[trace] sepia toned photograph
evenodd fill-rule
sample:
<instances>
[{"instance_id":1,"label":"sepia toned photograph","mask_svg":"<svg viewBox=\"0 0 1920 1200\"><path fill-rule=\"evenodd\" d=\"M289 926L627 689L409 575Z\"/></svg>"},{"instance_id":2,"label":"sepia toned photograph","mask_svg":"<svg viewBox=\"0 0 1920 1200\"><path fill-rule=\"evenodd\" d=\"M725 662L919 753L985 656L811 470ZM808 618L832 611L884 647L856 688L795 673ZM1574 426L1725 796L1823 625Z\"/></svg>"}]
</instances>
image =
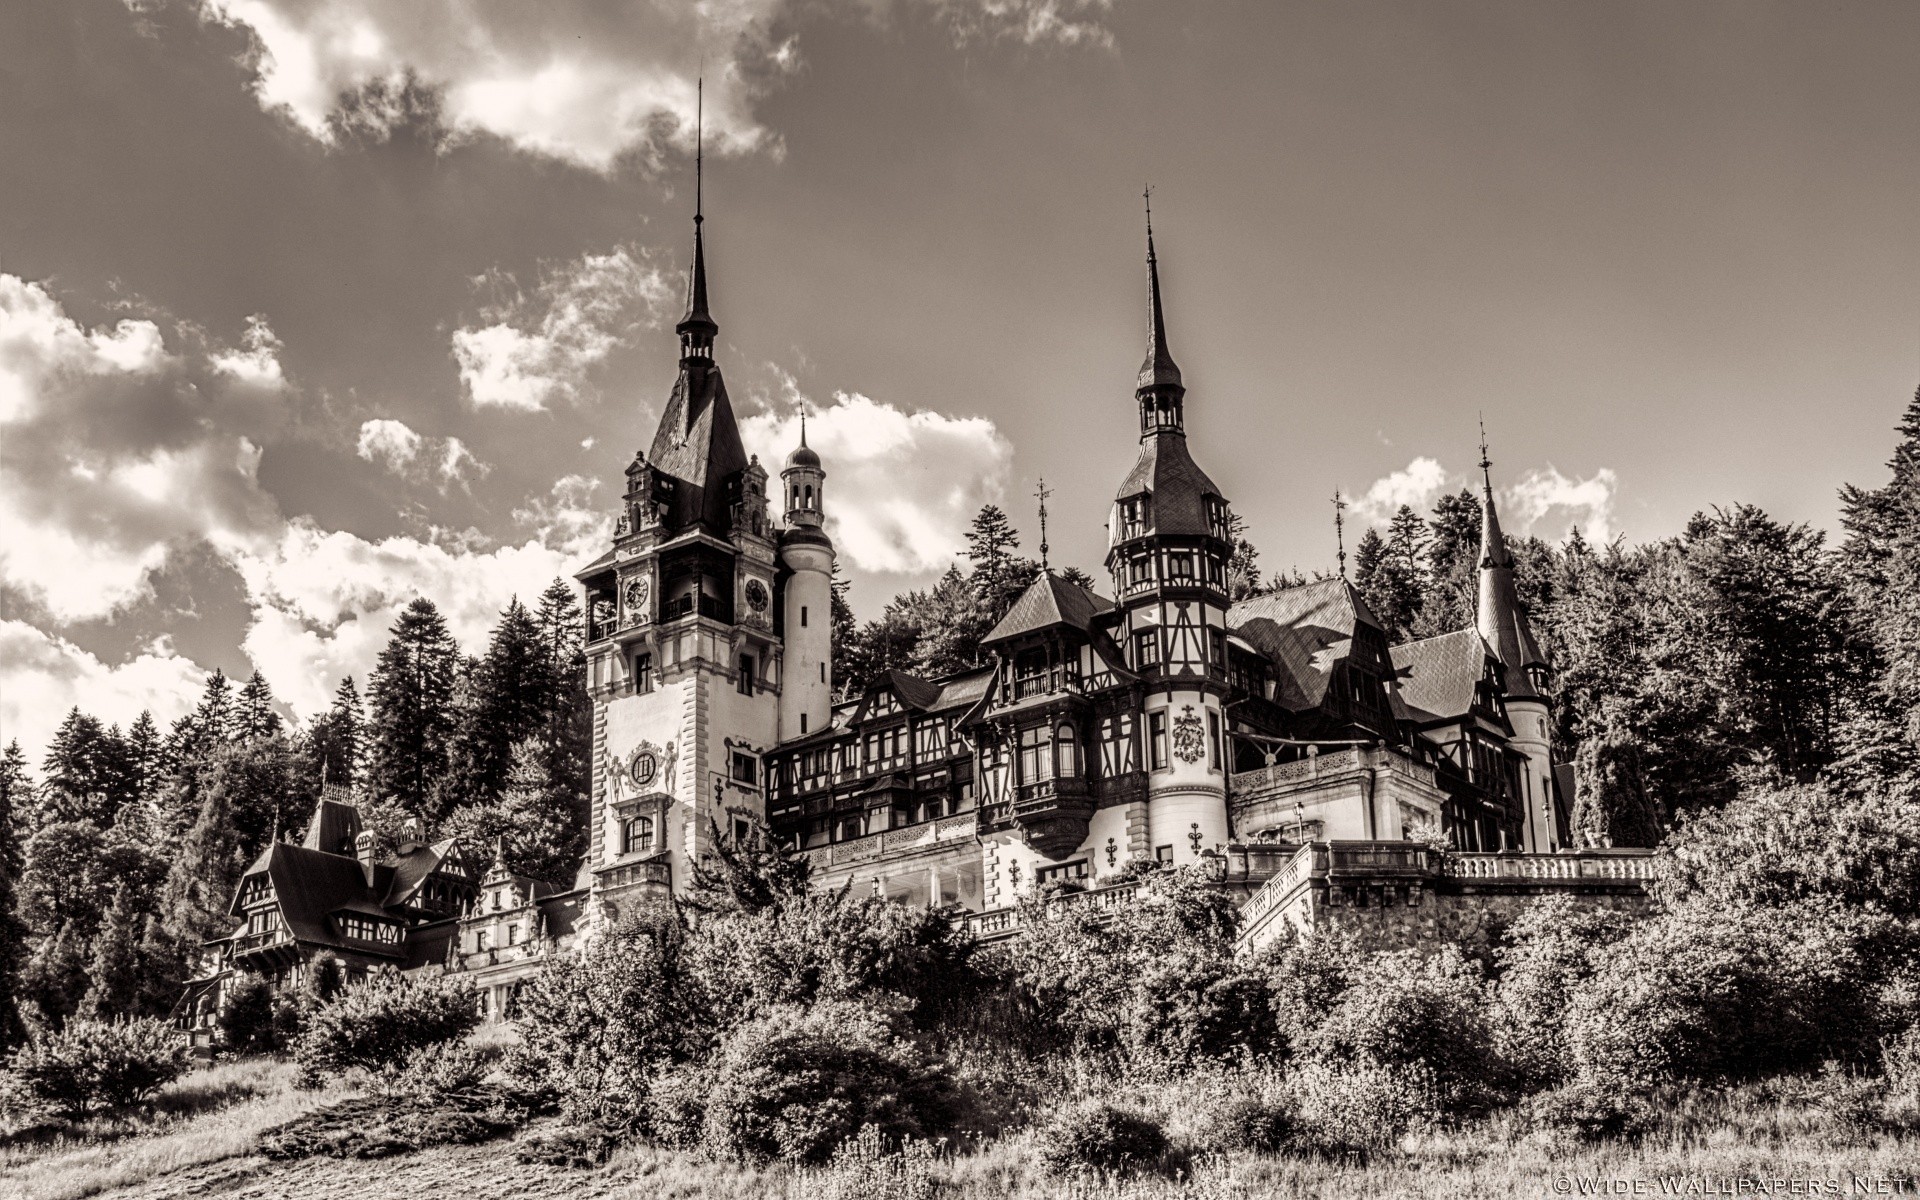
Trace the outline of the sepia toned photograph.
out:
<instances>
[{"instance_id":1,"label":"sepia toned photograph","mask_svg":"<svg viewBox=\"0 0 1920 1200\"><path fill-rule=\"evenodd\" d=\"M0 0L0 1200L1192 1200L1920 1195L1920 0Z\"/></svg>"}]
</instances>

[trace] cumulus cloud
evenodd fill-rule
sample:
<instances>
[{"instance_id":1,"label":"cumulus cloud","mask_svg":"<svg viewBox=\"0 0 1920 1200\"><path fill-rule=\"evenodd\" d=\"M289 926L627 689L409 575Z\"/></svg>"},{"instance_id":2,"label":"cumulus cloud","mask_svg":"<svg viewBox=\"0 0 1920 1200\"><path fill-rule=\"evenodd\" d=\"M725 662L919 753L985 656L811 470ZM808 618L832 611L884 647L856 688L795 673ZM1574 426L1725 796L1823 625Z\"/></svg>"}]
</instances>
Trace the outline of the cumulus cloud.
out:
<instances>
[{"instance_id":1,"label":"cumulus cloud","mask_svg":"<svg viewBox=\"0 0 1920 1200\"><path fill-rule=\"evenodd\" d=\"M578 474L570 474L556 481L546 496L536 497L512 512L514 520L529 531L541 544L550 546L581 559L601 551L612 538L614 516L593 504L600 481Z\"/></svg>"},{"instance_id":2,"label":"cumulus cloud","mask_svg":"<svg viewBox=\"0 0 1920 1200\"><path fill-rule=\"evenodd\" d=\"M209 361L213 369L239 381L263 388L276 389L285 385L285 380L278 355L283 346L268 324L264 315L256 314L249 317L241 348L211 355Z\"/></svg>"},{"instance_id":3,"label":"cumulus cloud","mask_svg":"<svg viewBox=\"0 0 1920 1200\"><path fill-rule=\"evenodd\" d=\"M349 673L365 679L402 608L421 595L434 602L466 652L480 653L500 612L514 595L530 605L555 577L568 577L579 564L578 553L531 537L520 545L483 548L402 537L368 540L348 532L323 530L305 519L295 519L263 552L234 555L232 562L244 580L254 612L242 648L298 715L310 716L326 709L338 680Z\"/></svg>"},{"instance_id":4,"label":"cumulus cloud","mask_svg":"<svg viewBox=\"0 0 1920 1200\"><path fill-rule=\"evenodd\" d=\"M1365 492L1352 500L1352 509L1362 518L1377 523L1386 523L1404 504L1424 514L1442 493L1456 486L1455 481L1435 458L1422 456L1415 458L1404 468L1374 481Z\"/></svg>"},{"instance_id":5,"label":"cumulus cloud","mask_svg":"<svg viewBox=\"0 0 1920 1200\"><path fill-rule=\"evenodd\" d=\"M361 459L374 463L403 478L434 483L444 491L455 484L465 488L491 470L490 466L478 460L458 437L430 438L418 433L396 418L367 419L360 427L356 452Z\"/></svg>"},{"instance_id":6,"label":"cumulus cloud","mask_svg":"<svg viewBox=\"0 0 1920 1200\"><path fill-rule=\"evenodd\" d=\"M742 438L748 450L758 455L775 481L787 455L799 442L801 407L807 412L807 443L821 455L827 475L825 505L828 529L840 554L855 567L871 572L914 574L943 570L965 547L965 530L980 506L1003 497L1013 452L1010 444L988 418L951 416L923 410L910 412L856 393L836 393L832 406L817 407L803 401L790 411L758 413L741 421Z\"/></svg>"},{"instance_id":7,"label":"cumulus cloud","mask_svg":"<svg viewBox=\"0 0 1920 1200\"><path fill-rule=\"evenodd\" d=\"M77 706L107 722L127 727L142 710L150 710L163 728L194 705L208 672L177 654L163 637L126 662L110 666L71 642L17 620L0 620L0 710L0 742L19 740L35 757L69 711Z\"/></svg>"},{"instance_id":8,"label":"cumulus cloud","mask_svg":"<svg viewBox=\"0 0 1920 1200\"><path fill-rule=\"evenodd\" d=\"M793 46L768 32L784 0L719 0L698 4L553 0L537 5L477 5L465 0L202 0L203 13L251 33L258 50L254 90L261 107L282 113L320 141L335 140L343 97L396 97L424 87L437 97L440 118L453 134L490 134L521 149L605 172L629 149L652 152L664 141L692 144L696 77L708 57L705 118L709 148L746 152L772 141L750 112L759 83L795 65ZM404 120L410 104L360 105L351 115L363 124L390 110Z\"/></svg>"},{"instance_id":9,"label":"cumulus cloud","mask_svg":"<svg viewBox=\"0 0 1920 1200\"><path fill-rule=\"evenodd\" d=\"M690 149L694 134L697 79L705 66L705 126L709 149L739 153L778 148L778 137L755 120L753 104L770 84L800 66L799 46L785 28L794 0L716 0L679 4L626 0L549 0L541 4L476 4L464 0L200 0L207 17L249 31L257 49L253 90L263 109L279 112L316 139L332 144L347 130L366 135L418 119L428 105L451 137L486 133L528 151L605 172L630 152L652 159L668 142ZM1029 45L1111 47L1113 38L1104 21L1113 0L841 0L825 9L861 19L882 19L897 11L925 12L948 25L957 43L1007 41Z\"/></svg>"},{"instance_id":10,"label":"cumulus cloud","mask_svg":"<svg viewBox=\"0 0 1920 1200\"><path fill-rule=\"evenodd\" d=\"M277 507L257 483L263 432L283 424L286 411L276 402L260 404L258 352L272 353L263 321L250 327L251 344L236 352L217 347L170 352L156 322L124 319L110 329L85 330L38 284L0 274L0 577L12 595L34 602L60 621L105 617L150 594L150 577L189 541L236 548L278 525ZM237 356L253 374L238 380L216 360Z\"/></svg>"},{"instance_id":11,"label":"cumulus cloud","mask_svg":"<svg viewBox=\"0 0 1920 1200\"><path fill-rule=\"evenodd\" d=\"M510 275L484 276L475 283L509 295L504 302L488 305L481 313L484 324L454 330L452 349L465 393L474 406L539 411L556 399L577 399L584 393L591 372L638 327L656 327L673 304L674 290L662 270L645 262L645 254L620 245L606 255L587 255L547 272L531 295L521 293Z\"/></svg>"},{"instance_id":12,"label":"cumulus cloud","mask_svg":"<svg viewBox=\"0 0 1920 1200\"><path fill-rule=\"evenodd\" d=\"M1613 510L1619 482L1615 470L1603 467L1586 479L1571 479L1549 464L1547 468L1528 470L1514 486L1503 490L1501 497L1502 514L1516 534L1532 533L1539 524L1553 518L1556 523L1563 518L1567 528L1579 527L1585 537L1594 542L1610 541L1614 533Z\"/></svg>"}]
</instances>

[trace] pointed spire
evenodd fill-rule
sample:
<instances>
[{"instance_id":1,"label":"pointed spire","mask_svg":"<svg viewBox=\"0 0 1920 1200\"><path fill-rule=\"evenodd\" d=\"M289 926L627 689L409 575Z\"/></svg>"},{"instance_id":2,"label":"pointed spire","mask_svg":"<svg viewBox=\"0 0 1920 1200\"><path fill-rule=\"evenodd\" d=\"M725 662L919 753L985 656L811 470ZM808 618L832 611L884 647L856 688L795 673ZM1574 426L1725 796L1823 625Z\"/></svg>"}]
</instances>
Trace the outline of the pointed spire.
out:
<instances>
[{"instance_id":1,"label":"pointed spire","mask_svg":"<svg viewBox=\"0 0 1920 1200\"><path fill-rule=\"evenodd\" d=\"M710 357L712 343L718 327L709 312L703 236L703 79L697 83L696 118L696 211L694 215L695 239L693 262L689 278L689 296L687 313L675 328L681 339L683 359Z\"/></svg>"},{"instance_id":2,"label":"pointed spire","mask_svg":"<svg viewBox=\"0 0 1920 1200\"><path fill-rule=\"evenodd\" d=\"M1047 538L1048 515L1046 501L1053 492L1045 485L1044 477L1040 477L1035 495L1038 500L1038 513L1040 528L1040 541L1039 545L1042 574L1050 573L1049 554L1050 549Z\"/></svg>"},{"instance_id":3,"label":"pointed spire","mask_svg":"<svg viewBox=\"0 0 1920 1200\"><path fill-rule=\"evenodd\" d=\"M1148 389L1168 386L1177 388L1182 386L1181 374L1168 349L1167 339L1151 220L1150 187L1142 193L1146 204L1147 257L1149 272L1149 347L1138 376L1137 390L1144 391Z\"/></svg>"},{"instance_id":4,"label":"pointed spire","mask_svg":"<svg viewBox=\"0 0 1920 1200\"><path fill-rule=\"evenodd\" d=\"M1483 421L1480 465L1483 473L1482 530L1476 629L1503 664L1507 694L1512 699L1537 698L1540 694L1534 674L1548 666L1533 634L1525 612L1518 599L1512 556L1500 527L1490 480L1490 466Z\"/></svg>"},{"instance_id":5,"label":"pointed spire","mask_svg":"<svg viewBox=\"0 0 1920 1200\"><path fill-rule=\"evenodd\" d=\"M1341 579L1347 579L1346 561L1347 557L1344 547L1344 510L1348 505L1337 487L1332 500L1335 513L1336 537L1338 572Z\"/></svg>"}]
</instances>

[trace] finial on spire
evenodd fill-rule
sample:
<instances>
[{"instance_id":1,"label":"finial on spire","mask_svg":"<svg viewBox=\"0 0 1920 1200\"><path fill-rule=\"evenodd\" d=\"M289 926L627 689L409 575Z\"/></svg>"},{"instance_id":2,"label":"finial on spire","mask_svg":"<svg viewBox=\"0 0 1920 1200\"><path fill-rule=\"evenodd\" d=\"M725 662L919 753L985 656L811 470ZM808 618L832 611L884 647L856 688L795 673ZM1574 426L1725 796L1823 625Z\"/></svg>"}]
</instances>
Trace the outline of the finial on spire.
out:
<instances>
[{"instance_id":1,"label":"finial on spire","mask_svg":"<svg viewBox=\"0 0 1920 1200\"><path fill-rule=\"evenodd\" d=\"M697 81L696 117L696 210L694 215L695 235L694 255L689 280L689 295L687 312L675 329L681 340L682 360L710 358L717 325L709 313L703 237L703 79Z\"/></svg>"},{"instance_id":2,"label":"finial on spire","mask_svg":"<svg viewBox=\"0 0 1920 1200\"><path fill-rule=\"evenodd\" d=\"M696 210L694 218L697 225L703 221L703 76L696 80Z\"/></svg>"},{"instance_id":3,"label":"finial on spire","mask_svg":"<svg viewBox=\"0 0 1920 1200\"><path fill-rule=\"evenodd\" d=\"M1481 456L1479 465L1483 472L1483 485L1487 494L1491 496L1490 471L1490 461L1483 412L1479 416L1480 446Z\"/></svg>"},{"instance_id":4,"label":"finial on spire","mask_svg":"<svg viewBox=\"0 0 1920 1200\"><path fill-rule=\"evenodd\" d=\"M1332 497L1335 515L1338 571L1343 580L1347 578L1346 563L1346 554L1344 548L1344 510L1348 505L1337 487Z\"/></svg>"},{"instance_id":5,"label":"finial on spire","mask_svg":"<svg viewBox=\"0 0 1920 1200\"><path fill-rule=\"evenodd\" d=\"M807 447L806 428L806 413L803 407L800 413L800 447Z\"/></svg>"},{"instance_id":6,"label":"finial on spire","mask_svg":"<svg viewBox=\"0 0 1920 1200\"><path fill-rule=\"evenodd\" d=\"M1149 346L1137 379L1137 394L1160 388L1182 389L1181 373L1168 348L1165 322L1158 277L1157 260L1152 231L1150 201L1151 185L1143 189L1143 199L1146 203L1147 259L1149 270ZM1178 406L1176 401L1168 406L1167 421L1143 422L1143 434L1162 427L1179 428Z\"/></svg>"},{"instance_id":7,"label":"finial on spire","mask_svg":"<svg viewBox=\"0 0 1920 1200\"><path fill-rule=\"evenodd\" d=\"M1036 493L1039 503L1038 512L1040 527L1040 542L1039 547L1043 573L1049 570L1049 547L1047 539L1047 525L1048 515L1045 501L1053 492L1045 486L1044 476L1038 480Z\"/></svg>"}]
</instances>

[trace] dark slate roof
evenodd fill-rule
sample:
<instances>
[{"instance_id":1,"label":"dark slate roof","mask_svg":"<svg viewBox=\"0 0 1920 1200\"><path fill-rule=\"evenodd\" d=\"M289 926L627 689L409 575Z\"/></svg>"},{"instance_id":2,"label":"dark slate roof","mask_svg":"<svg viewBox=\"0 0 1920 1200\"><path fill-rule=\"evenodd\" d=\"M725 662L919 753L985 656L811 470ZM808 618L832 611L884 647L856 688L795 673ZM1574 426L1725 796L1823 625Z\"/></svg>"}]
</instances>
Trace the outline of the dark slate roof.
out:
<instances>
[{"instance_id":1,"label":"dark slate roof","mask_svg":"<svg viewBox=\"0 0 1920 1200\"><path fill-rule=\"evenodd\" d=\"M1476 630L1468 629L1394 646L1391 651L1397 689L1410 719L1418 723L1459 719L1468 713L1474 702L1477 686L1485 674L1488 647Z\"/></svg>"},{"instance_id":2,"label":"dark slate roof","mask_svg":"<svg viewBox=\"0 0 1920 1200\"><path fill-rule=\"evenodd\" d=\"M946 677L942 682L939 696L933 708L940 710L974 705L990 690L995 673L990 666L967 672Z\"/></svg>"},{"instance_id":3,"label":"dark slate roof","mask_svg":"<svg viewBox=\"0 0 1920 1200\"><path fill-rule=\"evenodd\" d=\"M1160 535L1207 535L1212 532L1204 496L1223 494L1191 457L1184 434L1163 431L1146 438L1136 463L1118 489L1115 499L1124 499L1145 492L1151 493L1149 532Z\"/></svg>"},{"instance_id":4,"label":"dark slate roof","mask_svg":"<svg viewBox=\"0 0 1920 1200\"><path fill-rule=\"evenodd\" d=\"M1314 708L1322 704L1334 664L1348 654L1357 623L1376 624L1356 589L1345 579L1333 578L1250 597L1231 605L1227 615L1227 628L1280 667L1278 703L1293 712Z\"/></svg>"},{"instance_id":5,"label":"dark slate roof","mask_svg":"<svg viewBox=\"0 0 1920 1200\"><path fill-rule=\"evenodd\" d=\"M309 824L302 844L306 849L351 856L355 853L355 844L362 827L357 808L350 803L323 795L317 804L315 813Z\"/></svg>"},{"instance_id":6,"label":"dark slate roof","mask_svg":"<svg viewBox=\"0 0 1920 1200\"><path fill-rule=\"evenodd\" d=\"M459 923L457 919L449 918L442 920L410 927L402 949L406 955L401 969L408 970L447 963L451 946L458 935Z\"/></svg>"},{"instance_id":7,"label":"dark slate roof","mask_svg":"<svg viewBox=\"0 0 1920 1200\"><path fill-rule=\"evenodd\" d=\"M451 850L457 845L458 839L447 839L432 845L419 845L391 859L392 878L383 902L389 905L399 905L410 901L427 878L446 861Z\"/></svg>"},{"instance_id":8,"label":"dark slate roof","mask_svg":"<svg viewBox=\"0 0 1920 1200\"><path fill-rule=\"evenodd\" d=\"M617 555L617 550L609 549L575 573L575 578L582 578L613 562Z\"/></svg>"},{"instance_id":9,"label":"dark slate roof","mask_svg":"<svg viewBox=\"0 0 1920 1200\"><path fill-rule=\"evenodd\" d=\"M1003 617L982 641L983 646L1031 632L1064 624L1086 633L1094 616L1113 607L1112 603L1083 588L1044 570L1012 605Z\"/></svg>"},{"instance_id":10,"label":"dark slate roof","mask_svg":"<svg viewBox=\"0 0 1920 1200\"><path fill-rule=\"evenodd\" d=\"M648 456L654 469L674 479L673 497L663 522L672 535L699 523L716 536L726 536L731 522L729 484L749 463L719 367L682 367L665 409Z\"/></svg>"},{"instance_id":11,"label":"dark slate roof","mask_svg":"<svg viewBox=\"0 0 1920 1200\"><path fill-rule=\"evenodd\" d=\"M1148 231L1149 299L1149 346L1137 377L1136 391L1158 387L1182 387L1181 372L1171 355L1168 346L1157 265L1150 226Z\"/></svg>"},{"instance_id":12,"label":"dark slate roof","mask_svg":"<svg viewBox=\"0 0 1920 1200\"><path fill-rule=\"evenodd\" d=\"M246 874L251 875L262 869L266 870L281 917L290 934L300 941L335 946L343 944L329 916L342 909L384 915L373 898L359 863L355 859L285 843L274 843ZM231 915L239 915L237 892Z\"/></svg>"},{"instance_id":13,"label":"dark slate roof","mask_svg":"<svg viewBox=\"0 0 1920 1200\"><path fill-rule=\"evenodd\" d=\"M890 669L885 672L883 686L890 688L900 703L907 707L923 711L932 708L938 700L940 690L937 684L905 671L897 669Z\"/></svg>"},{"instance_id":14,"label":"dark slate roof","mask_svg":"<svg viewBox=\"0 0 1920 1200\"><path fill-rule=\"evenodd\" d=\"M1525 669L1548 664L1532 633L1523 605L1519 602L1514 580L1512 556L1498 522L1497 511L1489 483L1482 501L1483 526L1476 626L1479 633L1505 668L1504 685L1509 697L1531 698L1539 695Z\"/></svg>"}]
</instances>

